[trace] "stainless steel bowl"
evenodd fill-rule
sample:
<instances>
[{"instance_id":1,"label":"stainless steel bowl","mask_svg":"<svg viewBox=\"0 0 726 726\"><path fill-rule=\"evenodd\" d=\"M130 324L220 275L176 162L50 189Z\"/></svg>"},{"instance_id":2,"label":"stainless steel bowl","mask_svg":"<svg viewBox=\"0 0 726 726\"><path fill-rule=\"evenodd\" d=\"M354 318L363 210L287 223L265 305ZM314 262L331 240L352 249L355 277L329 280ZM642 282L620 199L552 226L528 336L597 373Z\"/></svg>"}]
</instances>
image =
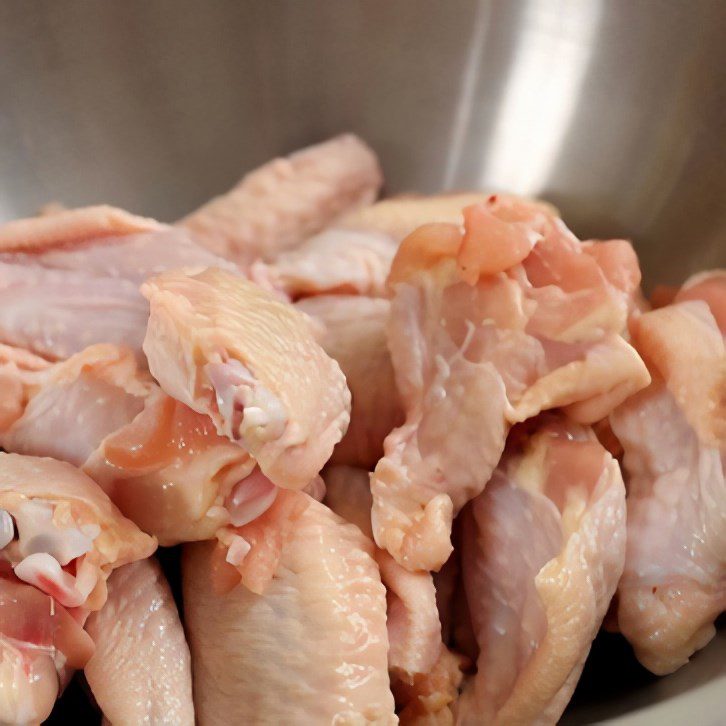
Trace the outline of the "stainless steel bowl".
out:
<instances>
[{"instance_id":1,"label":"stainless steel bowl","mask_svg":"<svg viewBox=\"0 0 726 726\"><path fill-rule=\"evenodd\" d=\"M626 236L635 240L647 282L677 282L696 269L726 264L726 42L726 3L715 0L406 0L327 1L131 0L122 3L40 0L30 3L2 0L0 10L0 220L28 214L52 199L71 205L105 201L171 221L232 184L247 169L276 155L344 130L355 130L381 153L390 192L474 187L539 195L555 203L580 236ZM565 719L577 724L618 716L621 723L723 723L726 698L726 638L722 637L674 676L604 691L609 697L580 698ZM623 672L615 661L601 677Z\"/></svg>"}]
</instances>

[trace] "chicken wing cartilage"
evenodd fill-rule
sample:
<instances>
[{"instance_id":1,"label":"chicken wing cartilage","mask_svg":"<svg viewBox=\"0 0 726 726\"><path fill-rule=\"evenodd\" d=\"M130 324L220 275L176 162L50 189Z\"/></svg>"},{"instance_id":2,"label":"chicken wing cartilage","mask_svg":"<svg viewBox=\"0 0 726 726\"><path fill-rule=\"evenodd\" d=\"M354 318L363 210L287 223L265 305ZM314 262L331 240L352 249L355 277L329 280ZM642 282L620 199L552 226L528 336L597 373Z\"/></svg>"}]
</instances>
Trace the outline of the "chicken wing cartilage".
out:
<instances>
[{"instance_id":1,"label":"chicken wing cartilage","mask_svg":"<svg viewBox=\"0 0 726 726\"><path fill-rule=\"evenodd\" d=\"M374 536L405 568L438 570L451 552L450 536L452 519L466 502L482 491L502 453L508 428L547 409L562 407L577 422L591 424L607 415L616 405L649 382L649 373L637 353L624 339L627 316L640 279L636 258L628 244L621 241L582 244L542 206L514 199L491 197L487 202L464 210L464 228L439 223L422 226L402 242L388 278L393 294L387 335L398 387L406 414L405 424L390 433L372 479ZM619 268L628 263L627 274Z\"/></svg>"},{"instance_id":2,"label":"chicken wing cartilage","mask_svg":"<svg viewBox=\"0 0 726 726\"><path fill-rule=\"evenodd\" d=\"M141 289L150 302L150 318L144 345L150 369L165 392L200 413L210 416L219 434L241 444L254 458L265 475L279 487L301 489L316 477L349 425L350 393L338 364L327 356L314 337L306 318L293 308L246 280L212 267L199 274L165 273L147 282Z\"/></svg>"},{"instance_id":3,"label":"chicken wing cartilage","mask_svg":"<svg viewBox=\"0 0 726 726\"><path fill-rule=\"evenodd\" d=\"M676 303L642 315L633 324L633 341L653 372L653 383L618 407L610 416L611 427L624 450L623 463L628 489L628 541L625 571L618 590L617 623L643 665L657 674L668 674L686 663L694 652L705 646L715 634L714 621L726 608L726 482L724 468L726 452L726 347L716 319L710 310L726 299L726 287L716 288L717 276L704 275L701 298L696 287L676 296Z\"/></svg>"},{"instance_id":4,"label":"chicken wing cartilage","mask_svg":"<svg viewBox=\"0 0 726 726\"><path fill-rule=\"evenodd\" d=\"M466 685L458 705L457 724L555 723L567 704L623 570L625 555L625 490L617 462L600 446L591 430L558 418L545 420L523 447L516 436L483 492L464 510L462 556L464 582L472 626L479 648L476 676Z\"/></svg>"},{"instance_id":5,"label":"chicken wing cartilage","mask_svg":"<svg viewBox=\"0 0 726 726\"><path fill-rule=\"evenodd\" d=\"M186 546L183 564L184 603L193 661L195 704L200 724L357 723L396 724L386 664L388 647L385 594L373 556L372 543L354 526L346 523L324 506L308 498L307 506L283 550L275 575L266 592L260 596L238 586L222 597L213 594L211 566L214 545L205 542Z\"/></svg>"}]
</instances>

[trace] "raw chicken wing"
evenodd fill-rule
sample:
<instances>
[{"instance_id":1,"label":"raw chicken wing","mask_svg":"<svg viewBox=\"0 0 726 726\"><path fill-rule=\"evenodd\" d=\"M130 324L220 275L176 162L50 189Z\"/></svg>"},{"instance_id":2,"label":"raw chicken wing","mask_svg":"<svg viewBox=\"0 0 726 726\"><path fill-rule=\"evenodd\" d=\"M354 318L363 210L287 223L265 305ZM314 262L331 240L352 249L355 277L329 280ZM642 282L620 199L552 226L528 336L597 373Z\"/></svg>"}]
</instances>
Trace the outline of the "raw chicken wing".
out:
<instances>
[{"instance_id":1,"label":"raw chicken wing","mask_svg":"<svg viewBox=\"0 0 726 726\"><path fill-rule=\"evenodd\" d=\"M328 229L307 240L297 247L281 254L271 264L255 263L252 267L252 273L259 271L274 288L284 291L292 300L313 295L342 293L382 297L386 295L386 281L398 243L387 236L376 232L336 229Z\"/></svg>"},{"instance_id":2,"label":"raw chicken wing","mask_svg":"<svg viewBox=\"0 0 726 726\"><path fill-rule=\"evenodd\" d=\"M370 206L365 206L343 217L335 226L307 240L290 251L281 253L270 265L258 261L251 268L255 275L265 280L265 285L284 291L293 300L312 295L341 293L365 295L375 297L387 297L386 280L396 251L403 238L423 224L433 222L447 222L460 225L463 220L462 208L488 199L486 194L469 193L424 197L401 197L384 200Z\"/></svg>"},{"instance_id":3,"label":"raw chicken wing","mask_svg":"<svg viewBox=\"0 0 726 726\"><path fill-rule=\"evenodd\" d=\"M469 206L484 202L491 196L481 192L462 192L427 196L405 195L385 199L351 212L343 217L337 225L342 229L360 230L386 235L398 245L403 239L425 223L446 223L460 225L464 222L462 210ZM556 215L558 210L546 203L530 201L530 204L538 206L544 213Z\"/></svg>"},{"instance_id":4,"label":"raw chicken wing","mask_svg":"<svg viewBox=\"0 0 726 726\"><path fill-rule=\"evenodd\" d=\"M318 345L305 317L267 292L237 276L212 267L198 275L169 272L148 281L141 289L150 302L150 317L144 347L150 370L166 393L196 411L211 417L219 434L238 442L255 458L265 476L281 488L302 489L319 473L349 423L350 395L340 368Z\"/></svg>"},{"instance_id":5,"label":"raw chicken wing","mask_svg":"<svg viewBox=\"0 0 726 726\"><path fill-rule=\"evenodd\" d=\"M687 280L675 296L675 301L680 302L691 300L702 300L707 303L712 314L722 334L726 337L726 270L719 270L706 271L693 276Z\"/></svg>"},{"instance_id":6,"label":"raw chicken wing","mask_svg":"<svg viewBox=\"0 0 726 726\"><path fill-rule=\"evenodd\" d=\"M274 160L248 174L229 192L212 200L179 222L180 226L190 231L199 242L212 251L245 267L259 258L269 260L331 224L341 215L353 208L373 202L383 182L377 158L370 148L354 135L345 134L299 151L286 158Z\"/></svg>"},{"instance_id":7,"label":"raw chicken wing","mask_svg":"<svg viewBox=\"0 0 726 726\"><path fill-rule=\"evenodd\" d=\"M92 344L102 341L126 346L140 353L148 314L148 306L139 294L137 285L124 279L98 278L81 272L47 269L37 265L11 264L0 260L0 341L15 346L20 346L52 360L64 359Z\"/></svg>"},{"instance_id":8,"label":"raw chicken wing","mask_svg":"<svg viewBox=\"0 0 726 726\"><path fill-rule=\"evenodd\" d=\"M102 609L92 614L85 626L95 644L95 651L85 667L85 676L96 700L108 721L115 726L146 724L168 724L172 726L194 726L190 656L184 633L170 589L155 559L145 559L115 570L108 581L108 600Z\"/></svg>"},{"instance_id":9,"label":"raw chicken wing","mask_svg":"<svg viewBox=\"0 0 726 726\"><path fill-rule=\"evenodd\" d=\"M625 554L625 491L618 464L601 446L590 429L573 424L562 418L541 423L532 437L522 445L518 436L511 436L508 449L483 493L474 499L463 515L462 565L469 612L479 648L476 676L466 684L458 705L457 724L555 724L573 692L593 640L599 628L623 569Z\"/></svg>"},{"instance_id":10,"label":"raw chicken wing","mask_svg":"<svg viewBox=\"0 0 726 726\"><path fill-rule=\"evenodd\" d=\"M618 627L632 645L639 660L654 673L665 674L676 670L715 635L714 620L726 607L726 483L724 473L726 454L726 352L723 338L708 304L693 297L696 286L677 295L684 301L644 314L633 323L633 342L650 367L654 382L615 410L609 420L624 450L623 462L628 484L628 539L626 568L618 590ZM726 288L721 287L721 311L726 297Z\"/></svg>"},{"instance_id":11,"label":"raw chicken wing","mask_svg":"<svg viewBox=\"0 0 726 726\"><path fill-rule=\"evenodd\" d=\"M203 726L234 723L255 724L395 724L394 705L388 678L385 592L374 560L372 543L354 525L348 524L319 503L311 499L283 553L274 578L262 596L239 586L220 598L212 593L210 569L214 545L203 543L186 546L183 570L185 612L193 659L195 703L198 721Z\"/></svg>"},{"instance_id":12,"label":"raw chicken wing","mask_svg":"<svg viewBox=\"0 0 726 726\"><path fill-rule=\"evenodd\" d=\"M539 204L493 196L483 203L464 209L464 235L456 225L425 224L403 241L388 279L394 293L388 329L388 340L399 390L407 416L405 424L390 433L372 479L374 533L377 543L408 569L439 569L451 553L450 533L453 518L466 502L481 492L500 458L509 427L548 409L562 406L578 422L592 423L606 416L614 406L649 382L648 370L632 347L623 339L633 288L640 281L636 257L618 241L583 245ZM627 272L611 268L613 257L631 265Z\"/></svg>"}]
</instances>

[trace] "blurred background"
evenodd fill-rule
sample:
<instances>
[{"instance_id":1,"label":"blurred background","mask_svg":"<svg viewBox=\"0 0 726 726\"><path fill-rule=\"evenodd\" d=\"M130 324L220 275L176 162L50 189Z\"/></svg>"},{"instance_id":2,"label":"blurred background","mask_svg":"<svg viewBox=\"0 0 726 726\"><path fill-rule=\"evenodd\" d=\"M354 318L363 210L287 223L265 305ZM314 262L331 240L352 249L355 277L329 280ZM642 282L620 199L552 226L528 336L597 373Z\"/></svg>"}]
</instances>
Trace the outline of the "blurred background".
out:
<instances>
[{"instance_id":1,"label":"blurred background","mask_svg":"<svg viewBox=\"0 0 726 726\"><path fill-rule=\"evenodd\" d=\"M274 156L350 128L364 137L381 154L390 193L474 187L543 196L560 207L567 221L582 236L625 236L635 239L647 279L674 283L699 268L726 263L726 3L719 0L346 0L265 1L223 0L126 0L122 2L0 0L0 221L31 213L50 199L73 205L105 201L171 221L235 182L245 170Z\"/></svg>"}]
</instances>

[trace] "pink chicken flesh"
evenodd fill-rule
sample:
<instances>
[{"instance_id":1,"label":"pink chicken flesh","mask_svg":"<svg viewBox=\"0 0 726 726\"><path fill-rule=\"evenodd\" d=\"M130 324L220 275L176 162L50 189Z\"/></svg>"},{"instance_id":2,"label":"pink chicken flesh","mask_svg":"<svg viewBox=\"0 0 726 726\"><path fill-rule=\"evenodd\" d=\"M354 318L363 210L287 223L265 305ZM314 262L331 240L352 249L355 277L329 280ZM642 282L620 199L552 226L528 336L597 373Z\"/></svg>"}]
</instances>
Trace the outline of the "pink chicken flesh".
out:
<instances>
[{"instance_id":1,"label":"pink chicken flesh","mask_svg":"<svg viewBox=\"0 0 726 726\"><path fill-rule=\"evenodd\" d=\"M482 491L500 457L509 427L547 409L562 407L577 421L590 424L606 416L616 405L649 382L647 369L633 348L623 338L628 312L641 275L632 249L626 242L581 243L543 205L492 196L487 202L465 209L464 235L456 225L434 224L421 227L401 244L388 281L394 293L388 327L388 340L398 387L406 412L406 422L386 437L385 450L372 479L374 533L377 543L408 569L438 570L451 553L450 533L453 518L466 502Z\"/></svg>"},{"instance_id":2,"label":"pink chicken flesh","mask_svg":"<svg viewBox=\"0 0 726 726\"><path fill-rule=\"evenodd\" d=\"M150 316L144 347L151 371L165 392L201 414L210 416L220 434L240 443L256 460L264 474L279 487L302 489L316 476L347 429L351 397L340 367L318 345L306 319L298 311L238 276L213 268L198 274L166 273L147 282L141 289L150 302Z\"/></svg>"},{"instance_id":3,"label":"pink chicken flesh","mask_svg":"<svg viewBox=\"0 0 726 726\"><path fill-rule=\"evenodd\" d=\"M178 226L185 228L203 245L215 253L245 267L259 258L269 260L331 224L341 215L358 206L368 204L374 200L382 184L382 176L376 155L361 140L351 134L346 134L299 151L286 158L274 160L248 174L229 192L212 200L179 222Z\"/></svg>"},{"instance_id":4,"label":"pink chicken flesh","mask_svg":"<svg viewBox=\"0 0 726 726\"><path fill-rule=\"evenodd\" d=\"M346 434L333 451L331 463L372 469L383 454L383 441L392 430L403 423L403 411L396 385L392 364L387 346L385 329L390 309L390 301L359 296L325 295L298 301L296 308L310 316L317 327L317 339L327 354L339 363L351 393L351 409L350 422Z\"/></svg>"},{"instance_id":5,"label":"pink chicken flesh","mask_svg":"<svg viewBox=\"0 0 726 726\"><path fill-rule=\"evenodd\" d=\"M0 227L0 341L29 349L50 359L66 358L94 343L105 342L128 346L140 356L149 308L137 289L147 277L171 268L199 270L212 265L233 268L229 263L195 244L185 232L110 207L101 206L62 211L52 215L14 221Z\"/></svg>"},{"instance_id":6,"label":"pink chicken flesh","mask_svg":"<svg viewBox=\"0 0 726 726\"><path fill-rule=\"evenodd\" d=\"M724 473L726 454L726 353L723 336L708 305L686 290L676 298L686 300L643 315L633 323L633 342L652 370L653 384L618 407L610 417L612 428L624 450L623 462L628 484L628 538L626 567L618 592L617 616L619 628L632 645L639 660L655 674L668 674L682 665L715 635L714 620L726 607L726 483ZM720 305L726 301L726 287L721 287Z\"/></svg>"},{"instance_id":7,"label":"pink chicken flesh","mask_svg":"<svg viewBox=\"0 0 726 726\"><path fill-rule=\"evenodd\" d=\"M213 545L204 543L186 546L183 568L185 613L192 651L196 715L201 726L235 723L256 724L311 723L370 724L396 724L386 664L388 646L385 617L385 593L373 556L373 546L356 527L345 522L323 505L311 499L283 553L274 578L263 596L238 587L222 597L213 594L210 572Z\"/></svg>"},{"instance_id":8,"label":"pink chicken flesh","mask_svg":"<svg viewBox=\"0 0 726 726\"><path fill-rule=\"evenodd\" d=\"M569 700L623 570L625 554L625 491L618 464L599 444L591 430L561 418L541 423L532 437L522 445L515 436L487 486L464 513L462 553L463 575L472 626L479 648L476 676L466 684L458 705L457 724L555 724Z\"/></svg>"},{"instance_id":9,"label":"pink chicken flesh","mask_svg":"<svg viewBox=\"0 0 726 726\"><path fill-rule=\"evenodd\" d=\"M190 654L173 597L159 566L153 558L123 566L113 573L108 582L108 600L101 610L92 614L85 626L95 644L95 651L85 667L85 675L92 692L106 719L112 724L167 724L175 726L194 726Z\"/></svg>"}]
</instances>

